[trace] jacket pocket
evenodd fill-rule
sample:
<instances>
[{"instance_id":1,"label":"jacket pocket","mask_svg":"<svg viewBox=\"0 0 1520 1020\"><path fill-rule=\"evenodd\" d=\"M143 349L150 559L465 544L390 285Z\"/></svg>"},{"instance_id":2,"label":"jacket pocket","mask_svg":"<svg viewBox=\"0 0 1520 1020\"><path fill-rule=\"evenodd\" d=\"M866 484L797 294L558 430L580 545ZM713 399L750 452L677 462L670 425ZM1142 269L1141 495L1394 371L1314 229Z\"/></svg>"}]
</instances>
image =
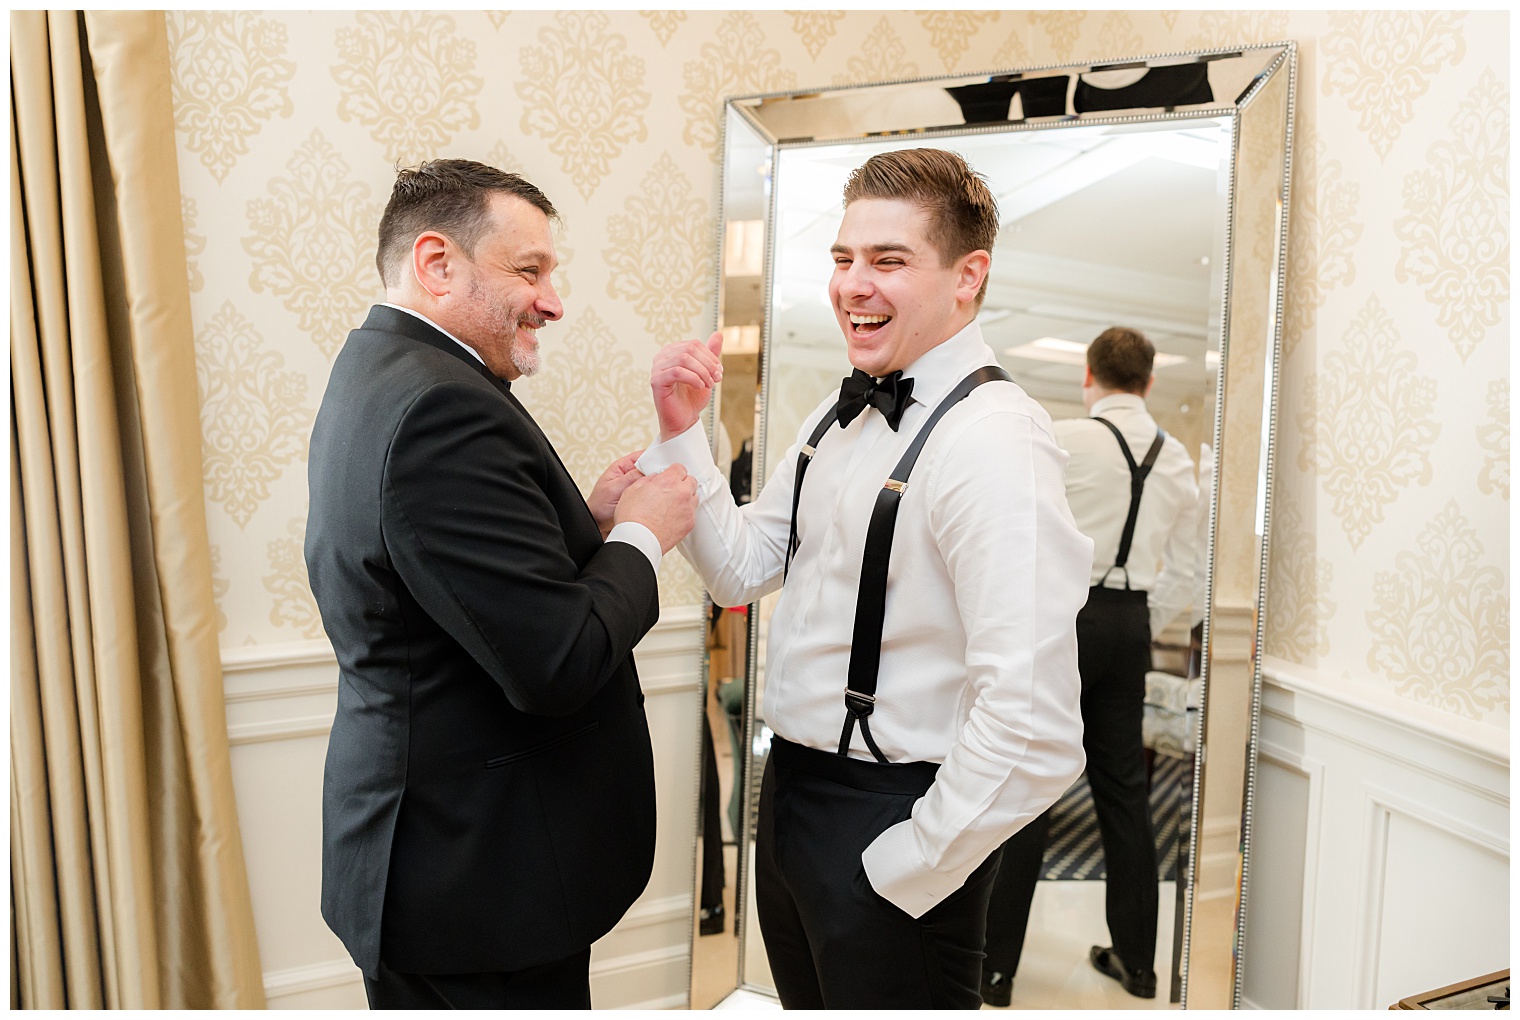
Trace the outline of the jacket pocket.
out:
<instances>
[{"instance_id":1,"label":"jacket pocket","mask_svg":"<svg viewBox=\"0 0 1520 1020\"><path fill-rule=\"evenodd\" d=\"M495 769L538 755L556 746L586 734L594 730L600 725L600 721L594 721L577 729L559 736L546 742L524 750L486 760L484 764L484 769Z\"/></svg>"}]
</instances>

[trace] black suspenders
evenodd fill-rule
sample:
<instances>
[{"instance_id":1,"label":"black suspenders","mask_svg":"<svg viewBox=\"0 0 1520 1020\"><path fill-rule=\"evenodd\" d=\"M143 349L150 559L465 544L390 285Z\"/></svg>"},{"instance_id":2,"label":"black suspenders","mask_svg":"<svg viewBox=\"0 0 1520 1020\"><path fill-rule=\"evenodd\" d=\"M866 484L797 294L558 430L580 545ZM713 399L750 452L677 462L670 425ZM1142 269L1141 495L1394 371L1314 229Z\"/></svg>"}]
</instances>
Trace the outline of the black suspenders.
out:
<instances>
[{"instance_id":1,"label":"black suspenders","mask_svg":"<svg viewBox=\"0 0 1520 1020\"><path fill-rule=\"evenodd\" d=\"M866 537L845 696L846 717L838 750L839 755L847 755L855 726L858 720L863 738L878 763L889 764L872 737L867 720L874 708L880 658L890 554L898 509L911 472L931 431L948 411L979 386L990 381L1010 381L1010 376L998 366L985 366L965 377L937 406L915 437L878 493ZM797 511L803 479L819 441L838 418L832 410L817 426L799 455L786 560L786 571L797 546Z\"/></svg>"},{"instance_id":2,"label":"black suspenders","mask_svg":"<svg viewBox=\"0 0 1520 1020\"><path fill-rule=\"evenodd\" d=\"M1158 426L1157 435L1148 450L1142 463L1137 464L1127 443L1117 427L1103 417L1094 416L1094 420L1103 424L1116 438L1127 464L1131 477L1130 503L1115 562L1105 573L1098 586L1104 585L1109 574L1115 569L1123 569L1125 574L1125 590L1129 590L1129 577L1126 564L1132 543L1145 481L1153 466L1164 443L1166 435Z\"/></svg>"}]
</instances>

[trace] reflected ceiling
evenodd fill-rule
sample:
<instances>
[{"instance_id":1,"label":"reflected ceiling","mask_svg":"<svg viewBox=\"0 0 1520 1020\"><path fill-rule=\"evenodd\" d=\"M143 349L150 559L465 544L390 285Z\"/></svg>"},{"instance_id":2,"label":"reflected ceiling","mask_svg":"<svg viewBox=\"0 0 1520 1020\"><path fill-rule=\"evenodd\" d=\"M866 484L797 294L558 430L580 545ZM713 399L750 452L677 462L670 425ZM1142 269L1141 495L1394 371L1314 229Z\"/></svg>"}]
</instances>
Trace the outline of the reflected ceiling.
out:
<instances>
[{"instance_id":1,"label":"reflected ceiling","mask_svg":"<svg viewBox=\"0 0 1520 1020\"><path fill-rule=\"evenodd\" d=\"M1211 284L1222 253L1230 132L1229 122L1205 120L1183 124L1093 125L1038 132L1010 132L960 136L948 144L994 184L1003 227L994 253L992 279L980 318L987 341L1017 380L1056 412L1079 413L1084 345L1110 324L1142 329L1158 347L1157 395L1201 392L1207 379L1206 349L1210 335ZM775 184L780 190L774 310L788 342L844 359L844 343L828 303L827 285L832 266L829 251L842 216L841 195L848 173L876 152L902 147L903 142L885 140L822 148L781 149Z\"/></svg>"}]
</instances>

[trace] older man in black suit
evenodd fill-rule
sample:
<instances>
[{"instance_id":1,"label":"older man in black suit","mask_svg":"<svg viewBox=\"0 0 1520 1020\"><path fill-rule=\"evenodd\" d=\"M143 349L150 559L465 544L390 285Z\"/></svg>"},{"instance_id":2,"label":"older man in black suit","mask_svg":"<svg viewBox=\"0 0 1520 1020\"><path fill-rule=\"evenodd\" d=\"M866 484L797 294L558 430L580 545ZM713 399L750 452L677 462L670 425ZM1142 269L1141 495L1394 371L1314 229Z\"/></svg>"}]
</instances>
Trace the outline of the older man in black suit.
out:
<instances>
[{"instance_id":1,"label":"older man in black suit","mask_svg":"<svg viewBox=\"0 0 1520 1020\"><path fill-rule=\"evenodd\" d=\"M646 885L652 868L655 826L652 750L631 650L658 618L657 563L691 528L696 487L678 468L645 479L626 457L606 471L586 501L510 385L539 368L537 329L563 313L552 285L554 206L522 178L468 160L440 160L400 173L380 225L377 261L388 295L349 336L334 365L311 440L306 558L311 584L341 669L338 707L329 742L323 800L323 914L362 970L372 1008L589 1007L589 944L612 928Z\"/></svg>"}]
</instances>

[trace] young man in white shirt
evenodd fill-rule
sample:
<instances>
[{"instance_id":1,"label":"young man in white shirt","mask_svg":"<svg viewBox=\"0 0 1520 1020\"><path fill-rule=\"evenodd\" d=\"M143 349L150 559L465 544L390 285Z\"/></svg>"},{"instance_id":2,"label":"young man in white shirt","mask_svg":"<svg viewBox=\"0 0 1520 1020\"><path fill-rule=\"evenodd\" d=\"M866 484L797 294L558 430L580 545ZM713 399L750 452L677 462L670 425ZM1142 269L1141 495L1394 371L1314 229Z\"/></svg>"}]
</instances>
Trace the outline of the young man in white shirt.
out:
<instances>
[{"instance_id":1,"label":"young man in white shirt","mask_svg":"<svg viewBox=\"0 0 1520 1020\"><path fill-rule=\"evenodd\" d=\"M1091 948L1090 963L1138 997L1154 998L1158 874L1142 740L1145 675L1151 665L1150 640L1192 602L1198 494L1193 462L1180 441L1164 433L1146 410L1145 399L1154 383L1154 347L1139 331L1118 326L1102 332L1089 346L1082 395L1090 416L1055 422L1055 436L1070 458L1065 469L1066 495L1079 526L1096 544L1090 598L1077 618L1087 770L1107 867L1106 917L1113 945ZM1007 1006L1041 862L1050 817L1044 816L1018 833L1006 844L990 910L984 996L990 1004Z\"/></svg>"},{"instance_id":2,"label":"young man in white shirt","mask_svg":"<svg viewBox=\"0 0 1520 1020\"><path fill-rule=\"evenodd\" d=\"M638 463L645 475L681 463L699 480L696 529L681 546L720 605L743 605L785 584L771 623L764 716L775 734L762 785L756 852L757 910L779 998L789 1008L978 1008L987 903L1002 841L1046 810L1083 767L1074 617L1086 597L1092 549L1067 509L1061 477L1065 462L1045 411L1002 373L976 322L1000 222L987 184L954 153L914 148L876 155L850 177L828 293L856 372L809 417L755 502L738 508L711 457L698 418L721 371L720 336L668 346L655 359L651 380L662 433ZM916 461L912 446L930 425Z\"/></svg>"}]
</instances>

